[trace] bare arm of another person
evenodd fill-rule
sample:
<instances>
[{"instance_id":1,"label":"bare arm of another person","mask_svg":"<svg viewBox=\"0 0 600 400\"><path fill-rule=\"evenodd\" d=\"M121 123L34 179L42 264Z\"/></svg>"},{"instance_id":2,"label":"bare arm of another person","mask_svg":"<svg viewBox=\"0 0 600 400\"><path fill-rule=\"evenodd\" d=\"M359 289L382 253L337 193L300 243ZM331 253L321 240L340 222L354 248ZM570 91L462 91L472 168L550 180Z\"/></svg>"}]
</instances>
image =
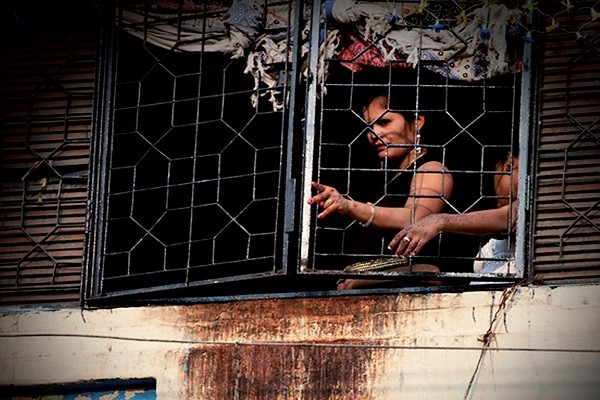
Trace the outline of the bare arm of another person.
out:
<instances>
[{"instance_id":1,"label":"bare arm of another person","mask_svg":"<svg viewBox=\"0 0 600 400\"><path fill-rule=\"evenodd\" d=\"M311 186L319 192L308 200L308 204L317 204L323 209L317 216L320 220L333 212L349 216L358 221L380 229L399 229L407 226L412 222L441 211L445 204L442 198L449 198L452 192L453 186L452 176L441 163L433 160L420 166L411 182L410 195L403 208L381 207L345 198L333 187L314 182ZM408 169L405 173L412 173Z\"/></svg>"},{"instance_id":2,"label":"bare arm of another person","mask_svg":"<svg viewBox=\"0 0 600 400\"><path fill-rule=\"evenodd\" d=\"M440 214L430 215L402 229L393 239L387 247L391 250L395 250L396 256L406 256L418 254L425 244L440 232L460 233L478 235L483 235L513 231L516 222L517 200L511 204L498 208L471 212L463 214Z\"/></svg>"}]
</instances>

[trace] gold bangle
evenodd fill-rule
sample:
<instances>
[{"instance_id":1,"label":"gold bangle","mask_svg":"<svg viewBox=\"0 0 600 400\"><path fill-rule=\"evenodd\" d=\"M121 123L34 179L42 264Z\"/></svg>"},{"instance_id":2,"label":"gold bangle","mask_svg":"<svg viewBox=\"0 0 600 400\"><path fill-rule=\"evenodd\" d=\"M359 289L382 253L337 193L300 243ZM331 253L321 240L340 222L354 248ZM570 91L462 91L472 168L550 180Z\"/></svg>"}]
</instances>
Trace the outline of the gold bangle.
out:
<instances>
[{"instance_id":1,"label":"gold bangle","mask_svg":"<svg viewBox=\"0 0 600 400\"><path fill-rule=\"evenodd\" d=\"M370 206L370 215L367 221L363 223L361 222L359 222L360 225L364 227L369 227L373 221L375 217L376 211L375 205L373 203L369 202L365 203Z\"/></svg>"}]
</instances>

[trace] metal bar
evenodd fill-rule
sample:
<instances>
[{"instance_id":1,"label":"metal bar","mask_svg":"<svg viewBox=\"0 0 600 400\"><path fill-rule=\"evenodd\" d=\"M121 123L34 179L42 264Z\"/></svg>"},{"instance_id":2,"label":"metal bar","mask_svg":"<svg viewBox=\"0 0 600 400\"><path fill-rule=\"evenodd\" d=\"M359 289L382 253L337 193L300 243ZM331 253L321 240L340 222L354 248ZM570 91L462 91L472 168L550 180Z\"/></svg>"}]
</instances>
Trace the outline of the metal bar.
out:
<instances>
[{"instance_id":1,"label":"metal bar","mask_svg":"<svg viewBox=\"0 0 600 400\"><path fill-rule=\"evenodd\" d=\"M298 1L290 0L289 5L290 7L295 4L293 19L293 25L288 26L288 47L291 40L293 46L292 51L292 58L291 69L287 72L286 77L290 79L289 86L289 105L287 108L287 138L283 161L284 167L283 177L285 194L284 203L284 214L282 252L283 271L288 271L288 264L296 265L298 261L296 258L290 259L290 250L291 243L290 238L295 229L296 191L297 180L292 178L292 165L294 146L294 142L296 127L301 126L297 122L296 105L299 99L298 84L301 78L300 65L300 54L302 46L300 33L302 29L304 1Z\"/></svg>"},{"instance_id":2,"label":"metal bar","mask_svg":"<svg viewBox=\"0 0 600 400\"><path fill-rule=\"evenodd\" d=\"M300 245L300 260L299 265L301 272L307 268L309 261L309 253L310 245L309 241L311 228L311 206L306 203L311 194L311 182L313 174L313 170L316 130L316 112L318 82L319 44L320 22L320 14L321 4L320 0L313 0L312 7L312 16L309 30L311 33L309 45L308 72L308 86L306 104L306 114L304 124L304 151L302 155L304 162L304 169L301 186L300 198L302 203L301 208L302 211L298 223L301 228Z\"/></svg>"},{"instance_id":3,"label":"metal bar","mask_svg":"<svg viewBox=\"0 0 600 400\"><path fill-rule=\"evenodd\" d=\"M532 59L532 47L530 43L525 42L523 52L523 69L521 79L519 134L519 157L520 159L518 173L518 185L517 189L520 200L517 207L516 235L515 266L525 272L527 271L526 264L527 260L526 249L527 234L529 233L527 215L529 208L531 190L530 161L530 154L529 143L532 136L531 130L532 126L532 116L530 111L532 103L532 98L531 94L532 86L532 70L533 66ZM532 18L530 14L528 23L532 23ZM533 3L533 0L528 0L528 4Z\"/></svg>"},{"instance_id":4,"label":"metal bar","mask_svg":"<svg viewBox=\"0 0 600 400\"><path fill-rule=\"evenodd\" d=\"M105 206L107 194L107 184L106 180L107 168L107 156L108 152L111 121L111 108L113 93L113 76L114 60L113 56L114 42L114 29L113 18L114 2L102 2L99 10L102 27L98 44L98 57L95 90L96 91L93 121L94 132L92 139L90 157L90 176L88 189L89 197L86 224L86 249L84 259L84 275L81 300L83 303L99 294L101 289L101 279L100 274L103 269L102 259L104 246L105 232Z\"/></svg>"}]
</instances>

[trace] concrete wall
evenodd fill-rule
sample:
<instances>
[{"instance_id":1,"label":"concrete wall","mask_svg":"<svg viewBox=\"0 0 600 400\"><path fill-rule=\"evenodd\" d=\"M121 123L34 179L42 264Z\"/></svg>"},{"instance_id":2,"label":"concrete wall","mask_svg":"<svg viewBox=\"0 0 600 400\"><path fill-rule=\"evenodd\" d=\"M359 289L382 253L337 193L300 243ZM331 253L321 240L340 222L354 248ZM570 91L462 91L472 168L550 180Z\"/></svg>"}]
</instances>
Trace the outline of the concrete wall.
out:
<instances>
[{"instance_id":1,"label":"concrete wall","mask_svg":"<svg viewBox=\"0 0 600 400\"><path fill-rule=\"evenodd\" d=\"M301 299L254 300L215 304L87 310L76 309L0 309L0 385L27 385L76 382L101 379L156 378L158 399L527 399L594 399L600 391L600 285L519 288L503 303L502 292L473 292L458 294L410 294Z\"/></svg>"}]
</instances>

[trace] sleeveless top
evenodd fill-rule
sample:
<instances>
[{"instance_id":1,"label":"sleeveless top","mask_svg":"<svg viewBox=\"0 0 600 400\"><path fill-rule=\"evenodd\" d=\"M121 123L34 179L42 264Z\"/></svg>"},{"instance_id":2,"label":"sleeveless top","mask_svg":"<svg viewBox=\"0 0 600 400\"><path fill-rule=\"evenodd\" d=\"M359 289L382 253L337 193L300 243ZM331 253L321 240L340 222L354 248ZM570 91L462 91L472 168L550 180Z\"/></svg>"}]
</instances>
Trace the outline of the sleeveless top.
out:
<instances>
[{"instance_id":1,"label":"sleeveless top","mask_svg":"<svg viewBox=\"0 0 600 400\"><path fill-rule=\"evenodd\" d=\"M345 230L343 252L346 256L344 262L350 264L355 262L364 261L383 256L390 256L394 254L386 247L399 229L383 230L371 227L365 228L356 222ZM410 186L414 176L414 171L426 163L432 161L437 161L431 153L427 153L418 158L407 168L401 171L394 170L387 172L387 184L383 187L371 187L366 201L369 201L379 207L403 208L410 195ZM377 185L378 182L371 182L371 186Z\"/></svg>"},{"instance_id":2,"label":"sleeveless top","mask_svg":"<svg viewBox=\"0 0 600 400\"><path fill-rule=\"evenodd\" d=\"M473 259L479 247L479 238L474 235L465 235L445 233L441 233L429 241L417 256L413 257L412 264L426 263L436 265L442 272L472 272ZM393 256L393 252L387 249L388 244L401 229L383 230L370 227L366 228L355 222L344 231L343 253L345 265L380 257ZM386 187L373 188L368 200L377 206L403 208L410 195L410 187L416 170L426 163L433 161L441 161L431 151L417 159L407 168L401 171L389 171ZM453 213L451 209L447 204L441 212ZM454 195L448 201L453 204Z\"/></svg>"}]
</instances>

